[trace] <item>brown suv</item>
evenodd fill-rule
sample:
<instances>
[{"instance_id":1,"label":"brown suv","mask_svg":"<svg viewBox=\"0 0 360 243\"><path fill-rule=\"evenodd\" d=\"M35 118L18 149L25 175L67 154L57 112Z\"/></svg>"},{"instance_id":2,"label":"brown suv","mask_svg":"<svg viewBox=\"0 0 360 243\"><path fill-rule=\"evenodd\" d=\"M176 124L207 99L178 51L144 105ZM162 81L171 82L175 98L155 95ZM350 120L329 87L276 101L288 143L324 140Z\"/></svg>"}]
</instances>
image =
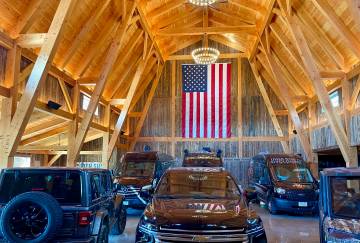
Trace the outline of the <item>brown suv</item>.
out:
<instances>
[{"instance_id":1,"label":"brown suv","mask_svg":"<svg viewBox=\"0 0 360 243\"><path fill-rule=\"evenodd\" d=\"M187 150L184 151L184 157L182 166L185 167L223 167L223 163L221 155L221 150L220 150L216 153L212 152L208 149L202 149L205 151L197 152L193 152L191 153Z\"/></svg>"},{"instance_id":2,"label":"brown suv","mask_svg":"<svg viewBox=\"0 0 360 243\"><path fill-rule=\"evenodd\" d=\"M166 169L172 165L173 157L165 154L161 154L153 151L148 152L129 152L125 154L121 161L122 168L120 173L116 180L117 188L118 192L124 196L124 206L139 209L144 208L148 202L150 194L149 192L154 188Z\"/></svg>"}]
</instances>

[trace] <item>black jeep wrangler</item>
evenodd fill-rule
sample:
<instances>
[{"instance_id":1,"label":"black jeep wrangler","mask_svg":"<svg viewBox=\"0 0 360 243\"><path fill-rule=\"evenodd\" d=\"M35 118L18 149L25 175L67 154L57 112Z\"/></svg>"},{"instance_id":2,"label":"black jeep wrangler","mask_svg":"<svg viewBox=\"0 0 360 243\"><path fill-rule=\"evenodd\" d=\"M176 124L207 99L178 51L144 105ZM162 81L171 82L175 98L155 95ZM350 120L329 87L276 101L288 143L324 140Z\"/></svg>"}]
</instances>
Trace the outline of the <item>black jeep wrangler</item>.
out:
<instances>
[{"instance_id":1,"label":"black jeep wrangler","mask_svg":"<svg viewBox=\"0 0 360 243\"><path fill-rule=\"evenodd\" d=\"M59 168L13 168L2 170L0 177L0 221L1 237L10 242L28 243L51 242L108 242L109 231L113 234L121 234L124 230L126 223L126 211L122 204L122 196L114 193L112 180L110 171L101 169Z\"/></svg>"}]
</instances>

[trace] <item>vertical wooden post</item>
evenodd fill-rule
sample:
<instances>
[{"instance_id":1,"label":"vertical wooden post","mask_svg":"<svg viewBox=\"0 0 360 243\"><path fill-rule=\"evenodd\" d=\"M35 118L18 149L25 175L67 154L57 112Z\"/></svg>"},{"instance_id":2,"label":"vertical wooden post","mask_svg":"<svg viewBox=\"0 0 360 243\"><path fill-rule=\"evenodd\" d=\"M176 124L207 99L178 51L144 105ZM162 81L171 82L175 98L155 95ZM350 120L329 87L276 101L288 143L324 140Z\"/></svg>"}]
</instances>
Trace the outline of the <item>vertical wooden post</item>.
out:
<instances>
[{"instance_id":1,"label":"vertical wooden post","mask_svg":"<svg viewBox=\"0 0 360 243\"><path fill-rule=\"evenodd\" d=\"M237 91L238 103L237 109L238 115L238 124L237 128L238 132L238 157L241 158L243 157L243 146L242 139L243 133L242 126L243 128L242 121L242 76L242 60L241 58L237 58L237 71L238 69L237 82L238 87Z\"/></svg>"},{"instance_id":2,"label":"vertical wooden post","mask_svg":"<svg viewBox=\"0 0 360 243\"><path fill-rule=\"evenodd\" d=\"M16 110L17 105L18 89L18 83L20 71L21 54L21 50L16 44L13 48L8 51L7 56L6 66L5 79L3 84L5 88L10 88L10 98L3 98L1 105L0 133L0 144L1 148L4 148L6 141L5 142L6 137L6 133L8 132L10 124ZM12 167L13 163L13 156L9 156L5 153L1 152L0 157L1 161L7 161L6 167Z\"/></svg>"},{"instance_id":3,"label":"vertical wooden post","mask_svg":"<svg viewBox=\"0 0 360 243\"><path fill-rule=\"evenodd\" d=\"M171 154L174 158L175 157L176 145L175 139L176 133L176 116L175 118L176 112L176 60L175 60L171 62Z\"/></svg>"},{"instance_id":4,"label":"vertical wooden post","mask_svg":"<svg viewBox=\"0 0 360 243\"><path fill-rule=\"evenodd\" d=\"M110 136L110 122L111 112L111 108L110 104L106 106L105 114L104 119L106 128L107 126L108 131L103 133L102 140L102 167L105 168L109 168L109 161L107 157L107 154Z\"/></svg>"}]
</instances>

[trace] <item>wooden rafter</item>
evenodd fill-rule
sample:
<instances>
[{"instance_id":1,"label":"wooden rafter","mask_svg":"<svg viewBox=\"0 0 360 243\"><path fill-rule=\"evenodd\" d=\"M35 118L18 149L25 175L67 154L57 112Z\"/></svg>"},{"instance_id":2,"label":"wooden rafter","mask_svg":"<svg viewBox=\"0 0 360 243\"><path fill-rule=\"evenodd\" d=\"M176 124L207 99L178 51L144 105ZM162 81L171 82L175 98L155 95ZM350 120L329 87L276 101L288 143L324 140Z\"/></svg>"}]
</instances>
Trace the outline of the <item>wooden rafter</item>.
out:
<instances>
[{"instance_id":1,"label":"wooden rafter","mask_svg":"<svg viewBox=\"0 0 360 243\"><path fill-rule=\"evenodd\" d=\"M64 23L69 15L76 1L72 0L61 0L49 28L48 36L40 50L39 57L36 61L32 72L31 73L23 94L12 120L6 136L7 140L5 143L4 150L5 157L1 162L2 166L7 165L6 157L12 157L15 153L21 138L35 105L39 92L39 88L45 80L53 58L55 54L62 33L64 28Z\"/></svg>"},{"instance_id":2,"label":"wooden rafter","mask_svg":"<svg viewBox=\"0 0 360 243\"><path fill-rule=\"evenodd\" d=\"M300 21L296 15L292 16L286 16L287 21L289 29L293 36L298 50L303 61L305 67L312 81L317 95L322 106L324 110L332 131L335 137L344 158L348 166L354 163L352 153L349 145L349 141L341 121L340 117L337 113L333 108L326 88L324 84L321 80L321 76L319 71L317 68L316 63L305 38L301 29Z\"/></svg>"},{"instance_id":3,"label":"wooden rafter","mask_svg":"<svg viewBox=\"0 0 360 243\"><path fill-rule=\"evenodd\" d=\"M16 25L13 29L10 35L14 38L18 37L19 34L27 32L35 21L37 16L38 17L40 16L38 15L40 10L44 5L47 1L45 0L31 0L30 4L27 9L26 12L21 15Z\"/></svg>"},{"instance_id":4,"label":"wooden rafter","mask_svg":"<svg viewBox=\"0 0 360 243\"><path fill-rule=\"evenodd\" d=\"M85 139L87 133L89 129L94 113L97 108L100 98L102 95L106 82L108 76L117 58L125 37L127 28L132 17L135 9L135 3L133 3L128 12L122 24L115 33L115 37L110 46L107 52L105 60L99 78L96 83L96 86L90 100L90 102L83 119L79 127L74 139L75 139L74 147L70 148L67 159L67 164L73 166L74 166Z\"/></svg>"},{"instance_id":5,"label":"wooden rafter","mask_svg":"<svg viewBox=\"0 0 360 243\"><path fill-rule=\"evenodd\" d=\"M93 27L97 21L103 13L111 1L112 0L106 0L102 5L100 8L96 7L95 12L91 14L89 18L85 24L72 42L70 48L69 47L63 56L63 57L59 66L59 67L63 69L67 64L85 37Z\"/></svg>"},{"instance_id":6,"label":"wooden rafter","mask_svg":"<svg viewBox=\"0 0 360 243\"><path fill-rule=\"evenodd\" d=\"M146 64L150 56L148 56L145 61L142 59L136 71L126 98L125 104L124 104L120 114L115 125L114 131L111 137L108 148L108 160L110 159L121 131L122 127L128 112L133 98L138 85L141 78L141 76L146 66Z\"/></svg>"},{"instance_id":7,"label":"wooden rafter","mask_svg":"<svg viewBox=\"0 0 360 243\"><path fill-rule=\"evenodd\" d=\"M298 136L301 144L304 150L307 160L312 160L312 151L309 140L304 131L302 125L300 118L292 102L289 92L288 86L287 86L282 73L276 62L273 58L271 54L266 50L262 41L260 37L259 39L261 45L265 51L265 55L268 63L271 69L273 76L274 77L278 84L290 115L290 116L297 131Z\"/></svg>"},{"instance_id":8,"label":"wooden rafter","mask_svg":"<svg viewBox=\"0 0 360 243\"><path fill-rule=\"evenodd\" d=\"M335 12L327 2L326 0L311 0L314 4L324 15L332 24L332 25L344 39L349 47L349 49L353 51L360 60L360 43L358 39L346 26Z\"/></svg>"},{"instance_id":9,"label":"wooden rafter","mask_svg":"<svg viewBox=\"0 0 360 243\"><path fill-rule=\"evenodd\" d=\"M356 102L360 92L360 74L356 82L356 84L353 90L353 92L351 96L350 103L350 110L353 110L355 106Z\"/></svg>"},{"instance_id":10,"label":"wooden rafter","mask_svg":"<svg viewBox=\"0 0 360 243\"><path fill-rule=\"evenodd\" d=\"M257 84L266 106L275 129L279 137L283 137L284 135L279 122L276 115L267 92L263 83L256 67L254 63L251 63L251 67L256 80ZM287 142L286 141L282 141L281 143L284 151L284 153L290 153L290 150Z\"/></svg>"},{"instance_id":11,"label":"wooden rafter","mask_svg":"<svg viewBox=\"0 0 360 243\"><path fill-rule=\"evenodd\" d=\"M191 28L170 28L159 30L155 33L158 36L185 36L187 35L194 36L192 35L217 34L242 33L255 34L256 30L255 26L253 25L242 25L238 26L234 26L212 27L194 27L190 29Z\"/></svg>"}]
</instances>

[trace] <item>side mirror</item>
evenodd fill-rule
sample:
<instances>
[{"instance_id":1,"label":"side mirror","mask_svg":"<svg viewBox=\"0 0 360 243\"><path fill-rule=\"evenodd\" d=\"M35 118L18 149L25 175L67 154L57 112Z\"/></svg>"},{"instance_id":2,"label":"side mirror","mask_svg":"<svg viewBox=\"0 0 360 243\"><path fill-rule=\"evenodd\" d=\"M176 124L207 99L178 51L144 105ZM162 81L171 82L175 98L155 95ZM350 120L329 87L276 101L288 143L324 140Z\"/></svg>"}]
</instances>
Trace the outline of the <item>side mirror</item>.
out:
<instances>
[{"instance_id":1,"label":"side mirror","mask_svg":"<svg viewBox=\"0 0 360 243\"><path fill-rule=\"evenodd\" d=\"M152 187L152 185L146 185L142 187L141 190L142 191L149 191Z\"/></svg>"},{"instance_id":2,"label":"side mirror","mask_svg":"<svg viewBox=\"0 0 360 243\"><path fill-rule=\"evenodd\" d=\"M154 192L154 187L153 189L152 185L146 185L142 187L141 190L140 194L141 196L146 198L150 198Z\"/></svg>"},{"instance_id":3,"label":"side mirror","mask_svg":"<svg viewBox=\"0 0 360 243\"><path fill-rule=\"evenodd\" d=\"M243 193L244 196L248 204L256 202L257 196L256 190L252 188L246 188Z\"/></svg>"}]
</instances>

